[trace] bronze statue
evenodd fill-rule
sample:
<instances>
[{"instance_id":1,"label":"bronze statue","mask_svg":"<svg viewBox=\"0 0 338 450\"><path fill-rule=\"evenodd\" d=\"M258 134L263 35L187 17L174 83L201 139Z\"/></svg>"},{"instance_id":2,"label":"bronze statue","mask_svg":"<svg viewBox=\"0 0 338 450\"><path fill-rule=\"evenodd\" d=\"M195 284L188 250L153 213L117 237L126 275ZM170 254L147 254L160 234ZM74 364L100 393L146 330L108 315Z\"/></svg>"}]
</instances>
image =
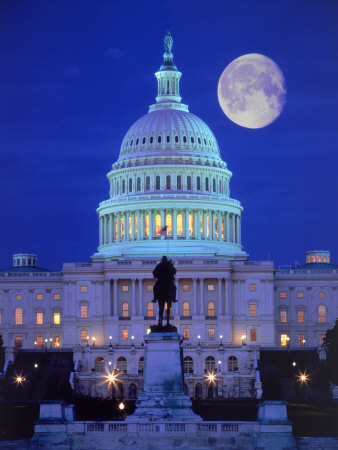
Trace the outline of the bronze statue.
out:
<instances>
[{"instance_id":1,"label":"bronze statue","mask_svg":"<svg viewBox=\"0 0 338 450\"><path fill-rule=\"evenodd\" d=\"M167 304L166 316L167 320L167 324L165 328L168 330L172 331L177 328L172 326L169 323L171 312L172 303L176 303L176 286L174 282L176 271L171 260L168 260L166 256L163 256L161 262L154 268L153 275L157 280L153 288L154 297L153 301L154 303L158 302L159 308L159 316L158 325L151 327L152 331L159 331L159 329L163 327L162 323L165 304Z\"/></svg>"}]
</instances>

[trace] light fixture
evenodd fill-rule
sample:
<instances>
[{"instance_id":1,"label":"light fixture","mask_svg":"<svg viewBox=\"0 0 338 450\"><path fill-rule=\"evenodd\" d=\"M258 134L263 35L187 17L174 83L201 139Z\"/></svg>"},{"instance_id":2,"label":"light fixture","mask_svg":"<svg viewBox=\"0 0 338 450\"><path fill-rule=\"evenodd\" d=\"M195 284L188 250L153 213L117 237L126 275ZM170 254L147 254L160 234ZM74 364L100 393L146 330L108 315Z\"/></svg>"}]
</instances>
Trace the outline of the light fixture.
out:
<instances>
[{"instance_id":1,"label":"light fixture","mask_svg":"<svg viewBox=\"0 0 338 450\"><path fill-rule=\"evenodd\" d=\"M94 335L92 338L92 346L95 346L95 343L96 339Z\"/></svg>"},{"instance_id":2,"label":"light fixture","mask_svg":"<svg viewBox=\"0 0 338 450\"><path fill-rule=\"evenodd\" d=\"M123 410L125 408L125 404L122 402L120 402L118 407L119 407L120 410Z\"/></svg>"}]
</instances>

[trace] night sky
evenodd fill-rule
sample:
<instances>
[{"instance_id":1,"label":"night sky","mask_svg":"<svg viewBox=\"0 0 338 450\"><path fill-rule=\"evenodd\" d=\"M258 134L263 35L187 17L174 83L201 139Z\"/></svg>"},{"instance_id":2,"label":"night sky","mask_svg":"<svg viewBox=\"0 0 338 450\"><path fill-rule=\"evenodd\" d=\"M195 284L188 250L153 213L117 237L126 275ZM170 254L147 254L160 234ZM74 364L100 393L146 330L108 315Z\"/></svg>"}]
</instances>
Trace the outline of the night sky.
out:
<instances>
[{"instance_id":1,"label":"night sky","mask_svg":"<svg viewBox=\"0 0 338 450\"><path fill-rule=\"evenodd\" d=\"M224 159L233 173L230 186L232 197L241 201L244 208L242 223L242 243L251 260L274 259L275 265L305 263L305 250L330 249L332 262L338 263L337 162L338 113L338 2L326 0L143 1L65 0L32 1L0 0L0 268L11 266L13 252L32 252L38 254L38 266L60 271L63 262L87 262L98 246L98 220L96 209L99 202L109 198L109 187L106 175L118 157L122 140L131 124L148 111L148 106L155 102L157 84L154 74L162 63L164 34L170 29L174 40L174 61L183 75L180 83L182 102L189 105L189 110L207 123L216 136ZM287 91L286 105L280 117L268 127L256 130L243 128L231 122L222 112L217 99L217 82L225 67L234 59L246 53L261 53L273 59L284 73Z\"/></svg>"}]
</instances>

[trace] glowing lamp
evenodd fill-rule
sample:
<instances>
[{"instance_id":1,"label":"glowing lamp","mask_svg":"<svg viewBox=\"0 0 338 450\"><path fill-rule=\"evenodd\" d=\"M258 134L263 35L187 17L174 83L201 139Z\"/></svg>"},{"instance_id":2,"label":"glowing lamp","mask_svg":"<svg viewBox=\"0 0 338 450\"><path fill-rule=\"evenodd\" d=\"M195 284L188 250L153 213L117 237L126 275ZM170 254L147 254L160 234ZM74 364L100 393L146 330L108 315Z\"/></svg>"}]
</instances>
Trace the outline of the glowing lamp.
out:
<instances>
[{"instance_id":1,"label":"glowing lamp","mask_svg":"<svg viewBox=\"0 0 338 450\"><path fill-rule=\"evenodd\" d=\"M125 406L123 402L121 402L118 407L119 407L120 410L124 410Z\"/></svg>"}]
</instances>

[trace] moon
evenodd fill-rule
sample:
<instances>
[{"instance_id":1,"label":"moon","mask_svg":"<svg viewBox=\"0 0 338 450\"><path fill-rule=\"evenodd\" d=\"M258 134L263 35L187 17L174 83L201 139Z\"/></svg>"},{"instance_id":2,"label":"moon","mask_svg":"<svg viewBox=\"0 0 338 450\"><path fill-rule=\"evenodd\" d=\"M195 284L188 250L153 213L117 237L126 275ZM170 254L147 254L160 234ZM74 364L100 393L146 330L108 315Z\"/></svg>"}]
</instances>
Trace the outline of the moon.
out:
<instances>
[{"instance_id":1,"label":"moon","mask_svg":"<svg viewBox=\"0 0 338 450\"><path fill-rule=\"evenodd\" d=\"M241 56L232 61L224 70L219 80L218 87L218 100L223 111L229 119L240 126L253 129L262 128L270 124L278 118L282 111L286 100L286 95L285 80L282 72L278 66L273 60L266 56L261 54L252 53Z\"/></svg>"}]
</instances>

